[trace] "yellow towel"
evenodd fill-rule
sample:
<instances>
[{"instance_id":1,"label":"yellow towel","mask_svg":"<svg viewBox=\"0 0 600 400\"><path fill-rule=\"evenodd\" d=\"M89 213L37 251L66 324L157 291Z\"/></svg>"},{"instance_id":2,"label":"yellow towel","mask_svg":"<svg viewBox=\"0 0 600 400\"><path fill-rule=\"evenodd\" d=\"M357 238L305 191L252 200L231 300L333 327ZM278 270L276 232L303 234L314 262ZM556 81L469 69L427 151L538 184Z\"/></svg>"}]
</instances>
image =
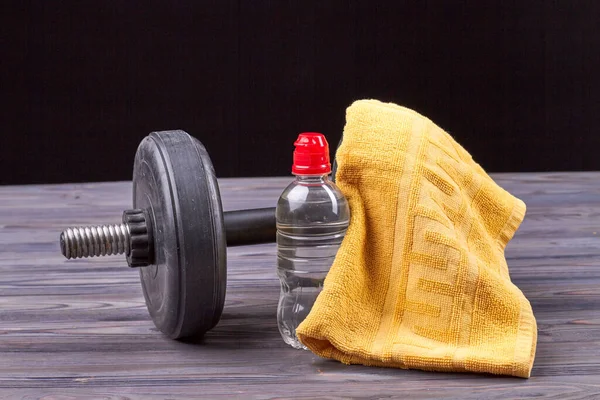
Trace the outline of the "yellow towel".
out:
<instances>
[{"instance_id":1,"label":"yellow towel","mask_svg":"<svg viewBox=\"0 0 600 400\"><path fill-rule=\"evenodd\" d=\"M524 218L526 208L524 203L497 185L454 139L428 119L409 109L375 100L362 100L354 103L347 110L343 141L337 152L336 182L349 201L351 213L349 228L315 305L297 331L300 341L317 355L350 364L442 371L464 371L529 377L535 354L537 335L536 323L529 301L511 281L503 250Z\"/></svg>"}]
</instances>

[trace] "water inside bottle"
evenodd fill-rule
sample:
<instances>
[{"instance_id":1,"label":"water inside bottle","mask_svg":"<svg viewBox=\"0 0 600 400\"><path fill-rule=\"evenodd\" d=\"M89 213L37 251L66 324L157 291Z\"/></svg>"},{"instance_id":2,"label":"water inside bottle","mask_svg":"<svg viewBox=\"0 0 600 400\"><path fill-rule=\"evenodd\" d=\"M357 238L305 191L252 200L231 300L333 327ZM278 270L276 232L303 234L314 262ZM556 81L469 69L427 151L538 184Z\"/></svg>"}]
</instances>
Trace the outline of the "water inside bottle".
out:
<instances>
[{"instance_id":1,"label":"water inside bottle","mask_svg":"<svg viewBox=\"0 0 600 400\"><path fill-rule=\"evenodd\" d=\"M305 348L297 339L295 329L306 317L310 312L315 301L322 289L324 280L333 262L344 237L348 224L347 220L327 222L306 226L278 223L277 227L278 263L278 274L281 284L281 294L278 309L278 323L280 332L285 342L295 348Z\"/></svg>"}]
</instances>

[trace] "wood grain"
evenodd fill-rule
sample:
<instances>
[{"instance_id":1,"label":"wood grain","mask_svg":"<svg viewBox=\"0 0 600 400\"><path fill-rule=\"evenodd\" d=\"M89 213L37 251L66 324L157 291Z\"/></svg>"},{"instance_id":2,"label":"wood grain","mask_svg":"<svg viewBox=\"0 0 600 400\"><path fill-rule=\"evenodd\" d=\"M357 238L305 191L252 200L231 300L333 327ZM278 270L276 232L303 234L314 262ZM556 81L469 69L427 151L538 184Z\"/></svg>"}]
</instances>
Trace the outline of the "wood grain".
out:
<instances>
[{"instance_id":1,"label":"wood grain","mask_svg":"<svg viewBox=\"0 0 600 400\"><path fill-rule=\"evenodd\" d=\"M539 330L537 353L531 379L348 366L318 358L311 353L290 348L281 341L276 326L278 283L275 273L275 244L229 248L228 253L228 293L222 322L202 340L184 343L171 341L157 332L147 314L137 274L120 257L71 261L61 258L57 238L64 226L88 223L119 222L121 210L130 206L130 182L114 183L0 187L0 396L7 398L187 398L208 397L244 398L387 397L418 398L444 397L461 399L535 397L544 396L560 399L600 399L600 173L551 173L545 174L501 174L493 176L501 186L527 202L527 217L506 251L512 279L532 303ZM272 206L289 178L227 179L220 181L225 210Z\"/></svg>"}]
</instances>

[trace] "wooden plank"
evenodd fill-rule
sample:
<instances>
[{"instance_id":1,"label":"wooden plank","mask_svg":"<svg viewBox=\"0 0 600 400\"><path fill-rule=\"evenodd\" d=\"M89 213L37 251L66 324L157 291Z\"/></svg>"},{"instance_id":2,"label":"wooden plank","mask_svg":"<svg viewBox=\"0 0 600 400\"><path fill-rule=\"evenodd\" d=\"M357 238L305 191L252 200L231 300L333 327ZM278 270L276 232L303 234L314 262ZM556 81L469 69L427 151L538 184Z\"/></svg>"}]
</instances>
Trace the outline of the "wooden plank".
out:
<instances>
[{"instance_id":1,"label":"wooden plank","mask_svg":"<svg viewBox=\"0 0 600 400\"><path fill-rule=\"evenodd\" d=\"M600 398L600 226L600 173L557 173L549 174L505 174L493 175L499 184L525 201L528 207L526 219L506 250L512 279L531 301L539 326L537 355L531 379L348 366L287 347L280 339L275 322L279 286L275 272L275 244L229 248L228 253L228 290L224 314L220 324L201 341L182 343L164 338L154 327L146 311L136 271L129 269L120 257L71 261L63 260L58 247L58 235L65 226L87 223L119 222L121 210L130 206L131 186L128 182L112 183L0 187L0 396L34 398L46 396L158 398L220 396L229 398L336 397L380 398L388 396L414 398L444 397L465 399L547 396L564 399ZM239 178L220 181L224 205L226 210L272 206L290 178Z\"/></svg>"}]
</instances>

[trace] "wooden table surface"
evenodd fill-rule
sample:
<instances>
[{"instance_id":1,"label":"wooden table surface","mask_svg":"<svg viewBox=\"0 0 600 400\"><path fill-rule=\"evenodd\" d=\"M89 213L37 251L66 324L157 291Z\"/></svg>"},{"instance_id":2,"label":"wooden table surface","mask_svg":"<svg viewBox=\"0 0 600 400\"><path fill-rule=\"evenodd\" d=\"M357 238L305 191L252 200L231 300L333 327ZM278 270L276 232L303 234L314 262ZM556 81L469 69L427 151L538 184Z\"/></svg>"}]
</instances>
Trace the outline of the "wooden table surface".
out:
<instances>
[{"instance_id":1,"label":"wooden table surface","mask_svg":"<svg viewBox=\"0 0 600 400\"><path fill-rule=\"evenodd\" d=\"M232 397L245 398L307 397L414 398L507 398L548 396L557 399L600 399L600 173L557 173L553 174L493 174L499 184L528 203L527 217L506 252L512 279L531 302L538 324L539 334L536 360L530 379L347 366L287 347L281 340L276 325L276 309L279 290L275 269L275 244L229 248L228 253L228 290L224 314L218 326L203 339L192 344L165 339L154 327L146 311L137 271L128 268L121 256L67 261L59 254L58 232L71 225L120 222L121 210L130 207L130 182L114 183L0 187L0 398L72 398L76 397L131 398ZM290 178L230 179L220 181L225 210L272 206Z\"/></svg>"}]
</instances>

